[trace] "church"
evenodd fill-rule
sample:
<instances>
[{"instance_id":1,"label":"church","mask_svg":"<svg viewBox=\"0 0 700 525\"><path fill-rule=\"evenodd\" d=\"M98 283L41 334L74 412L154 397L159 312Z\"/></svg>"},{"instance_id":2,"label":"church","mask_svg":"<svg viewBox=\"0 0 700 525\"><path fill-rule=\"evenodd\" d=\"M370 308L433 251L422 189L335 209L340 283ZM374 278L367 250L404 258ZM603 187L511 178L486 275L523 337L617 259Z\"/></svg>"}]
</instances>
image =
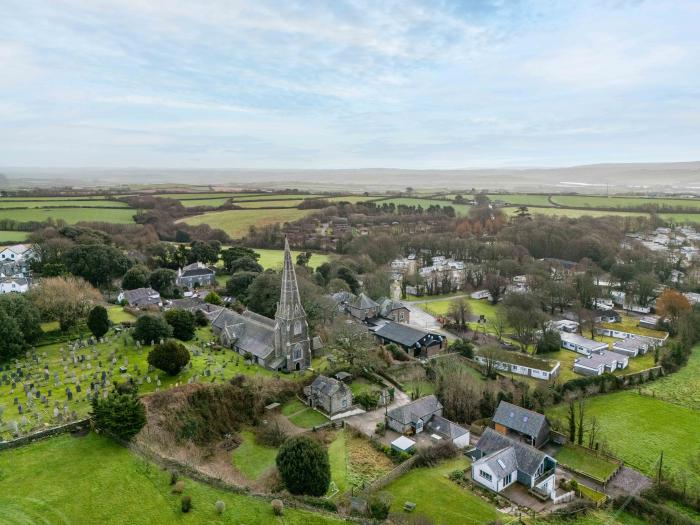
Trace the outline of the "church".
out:
<instances>
[{"instance_id":1,"label":"church","mask_svg":"<svg viewBox=\"0 0 700 525\"><path fill-rule=\"evenodd\" d=\"M297 283L297 279L288 242L285 237L284 263L280 296L274 320L247 310L241 314L225 308L220 310L212 320L212 329L222 345L234 349L240 354L252 356L252 361L271 370L286 371L302 370L311 367L312 342L309 336L309 330L305 312L302 306ZM317 338L314 343L318 344Z\"/></svg>"}]
</instances>

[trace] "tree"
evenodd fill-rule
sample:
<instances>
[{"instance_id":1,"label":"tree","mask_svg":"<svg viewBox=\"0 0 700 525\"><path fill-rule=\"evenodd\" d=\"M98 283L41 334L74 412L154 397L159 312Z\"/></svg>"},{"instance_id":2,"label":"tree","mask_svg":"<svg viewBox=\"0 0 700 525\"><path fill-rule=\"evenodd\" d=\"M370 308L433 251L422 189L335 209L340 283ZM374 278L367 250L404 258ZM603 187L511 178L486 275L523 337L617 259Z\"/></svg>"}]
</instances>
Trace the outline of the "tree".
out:
<instances>
[{"instance_id":1,"label":"tree","mask_svg":"<svg viewBox=\"0 0 700 525\"><path fill-rule=\"evenodd\" d=\"M86 245L76 245L64 255L64 264L71 273L77 276L82 277L97 287L104 287L110 284L112 280L123 275L128 270L130 263L120 250L112 246L101 244L90 244Z\"/></svg>"},{"instance_id":2,"label":"tree","mask_svg":"<svg viewBox=\"0 0 700 525\"><path fill-rule=\"evenodd\" d=\"M263 267L254 259L248 256L244 256L235 260L231 265L231 272L235 274L235 273L240 272L250 272L259 273L263 272Z\"/></svg>"},{"instance_id":3,"label":"tree","mask_svg":"<svg viewBox=\"0 0 700 525\"><path fill-rule=\"evenodd\" d=\"M31 345L36 343L42 335L41 322L41 314L37 308L29 301L25 295L19 294L5 294L0 297L0 311L2 311L15 321L23 336L24 345Z\"/></svg>"},{"instance_id":4,"label":"tree","mask_svg":"<svg viewBox=\"0 0 700 525\"><path fill-rule=\"evenodd\" d=\"M146 416L145 407L135 392L129 393L121 393L115 390L109 394L106 399L102 399L98 396L93 396L91 416L96 429L121 440L130 441L143 427L146 423Z\"/></svg>"},{"instance_id":5,"label":"tree","mask_svg":"<svg viewBox=\"0 0 700 525\"><path fill-rule=\"evenodd\" d=\"M251 284L259 274L254 272L241 271L233 275L226 283L226 293L236 298L242 302L246 302L247 292L248 289Z\"/></svg>"},{"instance_id":6,"label":"tree","mask_svg":"<svg viewBox=\"0 0 700 525\"><path fill-rule=\"evenodd\" d=\"M505 312L503 308L498 308L495 315L487 320L490 327L493 331L499 341L501 341L506 330L508 325L507 317Z\"/></svg>"},{"instance_id":7,"label":"tree","mask_svg":"<svg viewBox=\"0 0 700 525\"><path fill-rule=\"evenodd\" d=\"M312 253L307 251L308 252L302 252L298 254L296 260L296 264L300 266L306 267L310 261L311 257L312 257Z\"/></svg>"},{"instance_id":8,"label":"tree","mask_svg":"<svg viewBox=\"0 0 700 525\"><path fill-rule=\"evenodd\" d=\"M497 274L490 273L485 276L484 283L486 288L489 292L491 296L491 301L493 305L497 304L501 296L505 292L507 285L507 280L503 277Z\"/></svg>"},{"instance_id":9,"label":"tree","mask_svg":"<svg viewBox=\"0 0 700 525\"><path fill-rule=\"evenodd\" d=\"M110 327L110 323L107 310L102 305L95 305L89 313L87 320L87 325L91 332L96 338L100 338L106 334Z\"/></svg>"},{"instance_id":10,"label":"tree","mask_svg":"<svg viewBox=\"0 0 700 525\"><path fill-rule=\"evenodd\" d=\"M172 334L174 337L183 341L188 341L194 338L196 326L196 320L194 314L186 310L175 308L165 312L164 316L165 320L172 328Z\"/></svg>"},{"instance_id":11,"label":"tree","mask_svg":"<svg viewBox=\"0 0 700 525\"><path fill-rule=\"evenodd\" d=\"M190 249L187 255L187 259L189 263L201 262L205 264L209 263L214 265L218 262L221 245L219 241L195 241L190 245Z\"/></svg>"},{"instance_id":12,"label":"tree","mask_svg":"<svg viewBox=\"0 0 700 525\"><path fill-rule=\"evenodd\" d=\"M465 329L471 315L471 310L469 302L463 297L458 297L449 302L448 314L460 328Z\"/></svg>"},{"instance_id":13,"label":"tree","mask_svg":"<svg viewBox=\"0 0 700 525\"><path fill-rule=\"evenodd\" d=\"M280 296L281 282L281 278L280 274L270 271L266 271L258 275L249 286L247 293L247 304L248 308L257 313L270 318L274 318L277 304Z\"/></svg>"},{"instance_id":14,"label":"tree","mask_svg":"<svg viewBox=\"0 0 700 525\"><path fill-rule=\"evenodd\" d=\"M321 444L306 436L300 435L291 438L284 442L280 448L276 460L276 464L281 477L290 493L300 495L323 496L327 492L330 482L330 465L327 451Z\"/></svg>"},{"instance_id":15,"label":"tree","mask_svg":"<svg viewBox=\"0 0 700 525\"><path fill-rule=\"evenodd\" d=\"M349 268L345 267L341 267L337 269L336 274L338 278L344 280L349 287L352 293L357 294L359 290L360 286L358 281L355 275Z\"/></svg>"},{"instance_id":16,"label":"tree","mask_svg":"<svg viewBox=\"0 0 700 525\"><path fill-rule=\"evenodd\" d=\"M147 287L149 283L150 272L147 267L140 265L136 265L128 270L124 275L122 282L122 289L126 290L130 290Z\"/></svg>"},{"instance_id":17,"label":"tree","mask_svg":"<svg viewBox=\"0 0 700 525\"><path fill-rule=\"evenodd\" d=\"M190 360L190 353L184 345L172 339L168 339L161 344L156 344L152 350L148 353L148 364L163 371L172 376L177 375Z\"/></svg>"},{"instance_id":18,"label":"tree","mask_svg":"<svg viewBox=\"0 0 700 525\"><path fill-rule=\"evenodd\" d=\"M0 341L3 341L0 345L0 363L8 361L12 358L19 356L21 352L25 349L26 343L23 335L16 321L0 308Z\"/></svg>"},{"instance_id":19,"label":"tree","mask_svg":"<svg viewBox=\"0 0 700 525\"><path fill-rule=\"evenodd\" d=\"M658 280L654 274L648 273L636 275L632 286L632 290L637 304L644 307L648 306L654 298L656 293L655 291L658 285Z\"/></svg>"},{"instance_id":20,"label":"tree","mask_svg":"<svg viewBox=\"0 0 700 525\"><path fill-rule=\"evenodd\" d=\"M504 306L508 323L515 333L523 351L527 348L527 345L531 343L535 332L544 320L544 315L539 308L537 301L534 296L527 294L509 294L504 301Z\"/></svg>"},{"instance_id":21,"label":"tree","mask_svg":"<svg viewBox=\"0 0 700 525\"><path fill-rule=\"evenodd\" d=\"M536 349L536 353L539 354L554 352L558 351L561 347L561 336L558 331L546 329L544 330L542 335L537 342Z\"/></svg>"},{"instance_id":22,"label":"tree","mask_svg":"<svg viewBox=\"0 0 700 525\"><path fill-rule=\"evenodd\" d=\"M197 326L204 327L208 325L209 321L207 317L203 311L199 309L195 311L195 322Z\"/></svg>"},{"instance_id":23,"label":"tree","mask_svg":"<svg viewBox=\"0 0 700 525\"><path fill-rule=\"evenodd\" d=\"M235 246L223 251L221 255L223 260L223 264L226 271L233 274L232 270L234 262L243 257L247 257L257 262L260 256L257 252L250 248L239 246Z\"/></svg>"},{"instance_id":24,"label":"tree","mask_svg":"<svg viewBox=\"0 0 700 525\"><path fill-rule=\"evenodd\" d=\"M362 326L355 323L347 323L343 320L335 323L332 329L331 336L328 346L338 359L352 367L361 362L366 367L369 356L370 349L375 348L376 344L367 330Z\"/></svg>"},{"instance_id":25,"label":"tree","mask_svg":"<svg viewBox=\"0 0 700 525\"><path fill-rule=\"evenodd\" d=\"M576 412L574 400L573 398L569 400L567 415L568 431L569 442L574 444L576 437Z\"/></svg>"},{"instance_id":26,"label":"tree","mask_svg":"<svg viewBox=\"0 0 700 525\"><path fill-rule=\"evenodd\" d=\"M149 314L144 314L137 318L133 335L134 339L144 344L150 344L172 336L173 329L162 317Z\"/></svg>"},{"instance_id":27,"label":"tree","mask_svg":"<svg viewBox=\"0 0 700 525\"><path fill-rule=\"evenodd\" d=\"M172 297L174 290L175 282L177 274L172 270L165 268L160 268L155 270L150 274L149 279L150 286L164 297Z\"/></svg>"},{"instance_id":28,"label":"tree","mask_svg":"<svg viewBox=\"0 0 700 525\"><path fill-rule=\"evenodd\" d=\"M517 207L515 214L515 216L517 220L530 220L532 219L531 215L527 206L523 205Z\"/></svg>"},{"instance_id":29,"label":"tree","mask_svg":"<svg viewBox=\"0 0 700 525\"><path fill-rule=\"evenodd\" d=\"M94 304L102 301L102 295L87 282L80 278L74 277L53 277L40 280L38 285L27 293L30 300L41 313L44 319L58 320L62 331L68 330L87 315Z\"/></svg>"},{"instance_id":30,"label":"tree","mask_svg":"<svg viewBox=\"0 0 700 525\"><path fill-rule=\"evenodd\" d=\"M205 296L204 300L206 303L219 306L223 304L222 298L215 291L211 291Z\"/></svg>"},{"instance_id":31,"label":"tree","mask_svg":"<svg viewBox=\"0 0 700 525\"><path fill-rule=\"evenodd\" d=\"M679 318L684 314L690 311L692 308L688 300L683 294L676 290L672 289L666 289L659 297L656 302L656 311L660 316L668 318L674 327L677 323Z\"/></svg>"},{"instance_id":32,"label":"tree","mask_svg":"<svg viewBox=\"0 0 700 525\"><path fill-rule=\"evenodd\" d=\"M470 359L473 358L474 352L474 345L468 341L463 340L465 339L458 338L450 345L449 349L454 352L459 352L461 355Z\"/></svg>"}]
</instances>

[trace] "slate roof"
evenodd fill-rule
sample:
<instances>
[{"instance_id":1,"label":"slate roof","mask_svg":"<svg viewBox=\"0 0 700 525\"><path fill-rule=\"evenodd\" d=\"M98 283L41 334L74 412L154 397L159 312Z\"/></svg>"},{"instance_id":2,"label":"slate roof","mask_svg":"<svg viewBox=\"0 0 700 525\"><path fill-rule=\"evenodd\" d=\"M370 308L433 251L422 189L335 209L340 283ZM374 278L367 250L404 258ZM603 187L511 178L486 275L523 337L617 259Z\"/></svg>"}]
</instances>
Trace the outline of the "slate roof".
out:
<instances>
[{"instance_id":1,"label":"slate roof","mask_svg":"<svg viewBox=\"0 0 700 525\"><path fill-rule=\"evenodd\" d=\"M531 476L535 475L541 463L548 456L543 452L523 443L509 438L501 434L490 428L486 428L476 446L479 451L486 456L480 460L488 460L490 456L496 452L509 448L513 449L517 466L517 470L521 471Z\"/></svg>"},{"instance_id":2,"label":"slate roof","mask_svg":"<svg viewBox=\"0 0 700 525\"><path fill-rule=\"evenodd\" d=\"M468 430L455 423L454 423L447 419L437 415L434 415L428 422L426 426L430 432L436 433L450 438L451 439L456 439L468 433Z\"/></svg>"},{"instance_id":3,"label":"slate roof","mask_svg":"<svg viewBox=\"0 0 700 525\"><path fill-rule=\"evenodd\" d=\"M641 337L634 336L632 337L623 339L615 341L613 348L617 347L628 350L633 351L639 350L648 344L647 340Z\"/></svg>"},{"instance_id":4,"label":"slate roof","mask_svg":"<svg viewBox=\"0 0 700 525\"><path fill-rule=\"evenodd\" d=\"M345 394L349 388L344 383L336 379L322 375L318 375L310 385L311 392L321 394L325 396L331 397L339 392Z\"/></svg>"},{"instance_id":5,"label":"slate roof","mask_svg":"<svg viewBox=\"0 0 700 525\"><path fill-rule=\"evenodd\" d=\"M477 467L485 464L496 475L499 480L519 469L515 448L509 445L508 447L497 451L478 460L473 465Z\"/></svg>"},{"instance_id":6,"label":"slate roof","mask_svg":"<svg viewBox=\"0 0 700 525\"><path fill-rule=\"evenodd\" d=\"M438 400L435 395L429 395L402 406L394 409L388 412L389 417L398 421L403 425L407 425L416 422L420 419L423 419L437 411L442 409L442 405Z\"/></svg>"},{"instance_id":7,"label":"slate roof","mask_svg":"<svg viewBox=\"0 0 700 525\"><path fill-rule=\"evenodd\" d=\"M607 343L592 340L575 333L562 332L560 333L562 341L569 342L580 346L587 349L594 350L601 348L606 348L608 347Z\"/></svg>"},{"instance_id":8,"label":"slate roof","mask_svg":"<svg viewBox=\"0 0 700 525\"><path fill-rule=\"evenodd\" d=\"M544 415L512 404L501 400L492 419L494 423L499 424L531 437L537 437L545 424L546 426L546 419Z\"/></svg>"},{"instance_id":9,"label":"slate roof","mask_svg":"<svg viewBox=\"0 0 700 525\"><path fill-rule=\"evenodd\" d=\"M266 359L274 350L274 321L265 318L268 322L262 322L257 314L251 315L252 311L242 314L223 308L212 322L212 326L226 334L230 340L236 340L236 346L244 352L249 352L260 359Z\"/></svg>"},{"instance_id":10,"label":"slate roof","mask_svg":"<svg viewBox=\"0 0 700 525\"><path fill-rule=\"evenodd\" d=\"M628 361L628 357L614 352L604 351L600 353L594 353L587 357L583 356L574 360L574 366L578 365L594 369L598 369L601 364L610 367L617 366L617 363Z\"/></svg>"},{"instance_id":11,"label":"slate roof","mask_svg":"<svg viewBox=\"0 0 700 525\"><path fill-rule=\"evenodd\" d=\"M360 293L359 295L349 302L349 306L357 309L364 310L375 308L379 306L377 303L364 293Z\"/></svg>"},{"instance_id":12,"label":"slate roof","mask_svg":"<svg viewBox=\"0 0 700 525\"><path fill-rule=\"evenodd\" d=\"M195 262L182 268L179 277L194 277L204 275L211 275L215 274L214 270L209 268L200 262Z\"/></svg>"},{"instance_id":13,"label":"slate roof","mask_svg":"<svg viewBox=\"0 0 700 525\"><path fill-rule=\"evenodd\" d=\"M380 315L384 317L388 316L392 312L396 310L402 309L407 307L403 303L386 298L383 298L378 301L380 309Z\"/></svg>"},{"instance_id":14,"label":"slate roof","mask_svg":"<svg viewBox=\"0 0 700 525\"><path fill-rule=\"evenodd\" d=\"M427 336L432 335L435 341L442 341L442 336L414 328L407 325L388 321L375 330L376 335L406 347L410 347L414 346L422 339Z\"/></svg>"},{"instance_id":15,"label":"slate roof","mask_svg":"<svg viewBox=\"0 0 700 525\"><path fill-rule=\"evenodd\" d=\"M162 301L159 293L150 287L148 288L139 288L131 290L127 290L123 292L125 298L130 305L136 305L140 306L143 305L158 304Z\"/></svg>"}]
</instances>

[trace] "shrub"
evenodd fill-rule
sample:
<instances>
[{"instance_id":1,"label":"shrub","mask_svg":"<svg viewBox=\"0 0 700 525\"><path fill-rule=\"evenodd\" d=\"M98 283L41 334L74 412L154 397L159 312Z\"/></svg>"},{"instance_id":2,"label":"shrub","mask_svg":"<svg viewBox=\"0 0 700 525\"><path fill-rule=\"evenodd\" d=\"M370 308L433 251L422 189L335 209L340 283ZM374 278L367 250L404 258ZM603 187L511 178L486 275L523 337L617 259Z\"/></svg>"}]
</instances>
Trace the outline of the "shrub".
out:
<instances>
[{"instance_id":1,"label":"shrub","mask_svg":"<svg viewBox=\"0 0 700 525\"><path fill-rule=\"evenodd\" d=\"M256 441L260 444L273 447L279 447L286 440L288 436L284 429L280 426L278 422L274 421L265 425L258 426L256 429Z\"/></svg>"},{"instance_id":2,"label":"shrub","mask_svg":"<svg viewBox=\"0 0 700 525\"><path fill-rule=\"evenodd\" d=\"M417 453L418 457L416 461L416 466L420 466L431 467L437 464L443 460L456 457L458 450L454 444L450 441L443 441L431 446L419 449Z\"/></svg>"},{"instance_id":3,"label":"shrub","mask_svg":"<svg viewBox=\"0 0 700 525\"><path fill-rule=\"evenodd\" d=\"M274 499L271 503L272 508L274 515L278 516L282 516L283 514L284 506L283 501L278 499Z\"/></svg>"},{"instance_id":4,"label":"shrub","mask_svg":"<svg viewBox=\"0 0 700 525\"><path fill-rule=\"evenodd\" d=\"M386 348L391 354L394 359L398 361L408 361L411 359L406 352L393 343L386 346Z\"/></svg>"},{"instance_id":5,"label":"shrub","mask_svg":"<svg viewBox=\"0 0 700 525\"><path fill-rule=\"evenodd\" d=\"M561 337L558 331L554 330L545 330L541 338L537 341L536 348L536 353L539 354L555 352L559 350L561 346Z\"/></svg>"},{"instance_id":6,"label":"shrub","mask_svg":"<svg viewBox=\"0 0 700 525\"><path fill-rule=\"evenodd\" d=\"M450 350L454 352L458 352L465 357L469 358L473 358L473 353L474 345L470 342L461 338L454 341L450 346Z\"/></svg>"},{"instance_id":7,"label":"shrub","mask_svg":"<svg viewBox=\"0 0 700 525\"><path fill-rule=\"evenodd\" d=\"M195 314L195 324L200 327L204 327L208 325L210 323L209 322L206 316L202 310L196 310Z\"/></svg>"},{"instance_id":8,"label":"shrub","mask_svg":"<svg viewBox=\"0 0 700 525\"><path fill-rule=\"evenodd\" d=\"M171 492L177 494L181 494L185 489L185 485L184 481L180 480L181 481L176 481Z\"/></svg>"},{"instance_id":9,"label":"shrub","mask_svg":"<svg viewBox=\"0 0 700 525\"><path fill-rule=\"evenodd\" d=\"M317 442L303 435L290 438L281 446L276 459L277 467L288 491L293 494L306 494L314 496L321 496L327 492L330 481L330 465L327 450Z\"/></svg>"},{"instance_id":10,"label":"shrub","mask_svg":"<svg viewBox=\"0 0 700 525\"><path fill-rule=\"evenodd\" d=\"M172 309L165 312L164 317L167 323L172 327L173 335L174 337L183 341L188 341L194 338L196 326L195 314L182 309Z\"/></svg>"},{"instance_id":11,"label":"shrub","mask_svg":"<svg viewBox=\"0 0 700 525\"><path fill-rule=\"evenodd\" d=\"M162 317L150 314L146 314L139 317L136 322L133 335L134 339L144 344L149 344L152 342L157 342L172 336L172 328Z\"/></svg>"},{"instance_id":12,"label":"shrub","mask_svg":"<svg viewBox=\"0 0 700 525\"><path fill-rule=\"evenodd\" d=\"M382 436L386 435L386 426L384 422L378 422L376 425L375 430L375 434Z\"/></svg>"},{"instance_id":13,"label":"shrub","mask_svg":"<svg viewBox=\"0 0 700 525\"><path fill-rule=\"evenodd\" d=\"M158 344L148 353L148 363L158 369L162 370L170 375L177 375L182 369L190 360L190 354L186 347L180 343L174 340L167 340L162 344Z\"/></svg>"},{"instance_id":14,"label":"shrub","mask_svg":"<svg viewBox=\"0 0 700 525\"><path fill-rule=\"evenodd\" d=\"M181 509L183 513L187 513L191 510L192 506L192 501L191 496L187 495L183 495L182 497L181 504Z\"/></svg>"},{"instance_id":15,"label":"shrub","mask_svg":"<svg viewBox=\"0 0 700 525\"><path fill-rule=\"evenodd\" d=\"M95 428L121 440L129 441L139 432L146 422L146 414L144 405L135 393L121 393L114 391L105 399L101 399L97 396L93 397L91 415Z\"/></svg>"},{"instance_id":16,"label":"shrub","mask_svg":"<svg viewBox=\"0 0 700 525\"><path fill-rule=\"evenodd\" d=\"M391 503L391 498L389 494L385 493L379 493L381 494L376 494L370 499L369 508L370 515L377 520L386 520L389 514Z\"/></svg>"},{"instance_id":17,"label":"shrub","mask_svg":"<svg viewBox=\"0 0 700 525\"><path fill-rule=\"evenodd\" d=\"M212 291L205 296L204 300L206 303L219 306L223 304L223 302L221 298L216 292Z\"/></svg>"},{"instance_id":18,"label":"shrub","mask_svg":"<svg viewBox=\"0 0 700 525\"><path fill-rule=\"evenodd\" d=\"M97 338L99 338L105 335L109 329L110 323L107 310L102 305L97 305L89 312L87 320L87 325L93 335Z\"/></svg>"},{"instance_id":19,"label":"shrub","mask_svg":"<svg viewBox=\"0 0 700 525\"><path fill-rule=\"evenodd\" d=\"M179 475L177 471L171 470L170 473L170 485L175 485L178 481Z\"/></svg>"},{"instance_id":20,"label":"shrub","mask_svg":"<svg viewBox=\"0 0 700 525\"><path fill-rule=\"evenodd\" d=\"M452 471L449 475L449 479L456 482L460 482L464 480L464 471L459 469Z\"/></svg>"},{"instance_id":21,"label":"shrub","mask_svg":"<svg viewBox=\"0 0 700 525\"><path fill-rule=\"evenodd\" d=\"M225 502L221 500L217 500L215 503L215 509L217 513L217 514L221 515L225 512L226 508Z\"/></svg>"},{"instance_id":22,"label":"shrub","mask_svg":"<svg viewBox=\"0 0 700 525\"><path fill-rule=\"evenodd\" d=\"M372 410L376 408L378 404L380 395L379 392L363 392L359 394L354 398L356 402L366 410Z\"/></svg>"}]
</instances>

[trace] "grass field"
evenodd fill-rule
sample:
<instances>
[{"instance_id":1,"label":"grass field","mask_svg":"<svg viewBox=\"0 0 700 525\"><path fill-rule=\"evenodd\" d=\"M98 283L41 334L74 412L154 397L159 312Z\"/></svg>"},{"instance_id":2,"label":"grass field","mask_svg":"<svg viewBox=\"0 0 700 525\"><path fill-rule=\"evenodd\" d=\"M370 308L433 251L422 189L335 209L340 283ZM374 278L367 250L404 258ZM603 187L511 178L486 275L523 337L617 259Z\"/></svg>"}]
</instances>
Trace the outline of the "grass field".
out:
<instances>
[{"instance_id":1,"label":"grass field","mask_svg":"<svg viewBox=\"0 0 700 525\"><path fill-rule=\"evenodd\" d=\"M237 203L248 201L269 201L292 200L297 200L300 202L305 199L321 197L317 194L282 194L268 193L270 194L265 194L242 196L235 196L233 200Z\"/></svg>"},{"instance_id":2,"label":"grass field","mask_svg":"<svg viewBox=\"0 0 700 525\"><path fill-rule=\"evenodd\" d=\"M392 198L376 201L377 206L381 206L385 203L388 204L392 203L397 206L401 205L414 206L421 206L425 209L432 205L442 206L440 207L450 206L454 208L457 215L467 215L472 207L465 204L455 204L449 200L428 199L404 197L399 197L395 198Z\"/></svg>"},{"instance_id":3,"label":"grass field","mask_svg":"<svg viewBox=\"0 0 700 525\"><path fill-rule=\"evenodd\" d=\"M234 467L251 481L259 479L262 474L274 467L277 454L277 448L261 445L256 442L253 432L249 431L244 431L240 433L243 441L232 453L232 460Z\"/></svg>"},{"instance_id":4,"label":"grass field","mask_svg":"<svg viewBox=\"0 0 700 525\"><path fill-rule=\"evenodd\" d=\"M694 410L639 394L631 391L596 396L587 400L585 406L585 417L595 417L600 427L600 438L607 442L612 452L630 465L649 475L654 475L661 452L664 451L664 467L675 474L684 473L695 487L700 487L700 471L691 467L691 461L700 455L700 441L696 438L700 432L700 411ZM560 406L546 412L549 417L563 422L565 418L566 406Z\"/></svg>"},{"instance_id":5,"label":"grass field","mask_svg":"<svg viewBox=\"0 0 700 525\"><path fill-rule=\"evenodd\" d=\"M245 236L248 232L251 226L261 227L267 225L278 223L293 222L318 210L301 210L293 208L291 209L245 210L232 210L213 212L197 215L185 219L182 221L192 225L208 224L213 228L220 228L230 235L231 237L238 238Z\"/></svg>"},{"instance_id":6,"label":"grass field","mask_svg":"<svg viewBox=\"0 0 700 525\"><path fill-rule=\"evenodd\" d=\"M266 269L282 269L284 258L284 250L264 249L260 249L256 248L255 250L260 256L258 262ZM328 254L313 253L308 266L315 269L315 268L330 260L330 258ZM296 262L296 258L300 251L292 251L293 260Z\"/></svg>"},{"instance_id":7,"label":"grass field","mask_svg":"<svg viewBox=\"0 0 700 525\"><path fill-rule=\"evenodd\" d=\"M215 199L220 198L233 198L231 197L242 198L263 196L268 196L271 194L263 193L246 193L224 192L194 192L190 193L162 193L154 194L155 197L175 199L180 201L189 200Z\"/></svg>"},{"instance_id":8,"label":"grass field","mask_svg":"<svg viewBox=\"0 0 700 525\"><path fill-rule=\"evenodd\" d=\"M19 222L44 221L50 218L57 220L63 220L70 224L85 221L93 221L127 224L125 223L132 223L136 210L128 208L120 209L76 208L55 208L47 209L29 208L18 210L0 209L0 219L11 219Z\"/></svg>"},{"instance_id":9,"label":"grass field","mask_svg":"<svg viewBox=\"0 0 700 525\"><path fill-rule=\"evenodd\" d=\"M687 365L679 371L675 373L645 385L641 389L642 393L646 395L650 395L660 399L696 410L700 411L700 345L694 348L690 357Z\"/></svg>"},{"instance_id":10,"label":"grass field","mask_svg":"<svg viewBox=\"0 0 700 525\"><path fill-rule=\"evenodd\" d=\"M0 522L11 524L60 524L144 525L178 523L195 525L252 524L274 523L304 525L317 525L342 521L306 511L286 508L283 517L276 518L268 501L217 489L185 478L185 494L192 496L193 509L187 515L180 511L180 497L171 493L168 473L134 455L129 450L92 433L82 438L75 438L66 434L0 453L0 478L3 488L0 492ZM221 516L216 513L214 504L218 499L225 502L226 510Z\"/></svg>"},{"instance_id":11,"label":"grass field","mask_svg":"<svg viewBox=\"0 0 700 525\"><path fill-rule=\"evenodd\" d=\"M124 311L123 307L116 305L112 305L107 308L108 312L109 320L113 323L118 324L124 322L134 322L137 318L129 312Z\"/></svg>"},{"instance_id":12,"label":"grass field","mask_svg":"<svg viewBox=\"0 0 700 525\"><path fill-rule=\"evenodd\" d=\"M318 425L328 422L328 418L319 412L311 408L296 398L285 403L281 409L282 414L288 418L293 424L301 428L310 429Z\"/></svg>"},{"instance_id":13,"label":"grass field","mask_svg":"<svg viewBox=\"0 0 700 525\"><path fill-rule=\"evenodd\" d=\"M179 201L183 206L187 208L203 206L211 207L215 208L224 205L231 199L227 198L209 199L184 199Z\"/></svg>"},{"instance_id":14,"label":"grass field","mask_svg":"<svg viewBox=\"0 0 700 525\"><path fill-rule=\"evenodd\" d=\"M17 201L7 201L0 198L0 209L7 208L26 208L30 209L34 208L51 207L108 207L129 208L128 204L124 202L101 199L91 200L57 200L53 201L47 200Z\"/></svg>"},{"instance_id":15,"label":"grass field","mask_svg":"<svg viewBox=\"0 0 700 525\"><path fill-rule=\"evenodd\" d=\"M29 234L29 232L19 231L0 231L0 246L16 243L19 243L25 241Z\"/></svg>"},{"instance_id":16,"label":"grass field","mask_svg":"<svg viewBox=\"0 0 700 525\"><path fill-rule=\"evenodd\" d=\"M515 205L537 206L546 207L554 206L548 201L548 195L536 194L489 194L488 196L492 201L499 200Z\"/></svg>"},{"instance_id":17,"label":"grass field","mask_svg":"<svg viewBox=\"0 0 700 525\"><path fill-rule=\"evenodd\" d=\"M700 214L666 213L662 213L658 215L663 219L670 222L677 223L700 223Z\"/></svg>"},{"instance_id":18,"label":"grass field","mask_svg":"<svg viewBox=\"0 0 700 525\"><path fill-rule=\"evenodd\" d=\"M255 200L247 201L239 200L235 201L235 205L245 209L257 209L281 207L286 208L293 208L298 206L303 201L300 199L282 199L278 200Z\"/></svg>"},{"instance_id":19,"label":"grass field","mask_svg":"<svg viewBox=\"0 0 700 525\"><path fill-rule=\"evenodd\" d=\"M324 197L324 199L330 202L345 202L356 203L369 201L378 199L383 197L379 196L372 196L350 195L344 195L346 196Z\"/></svg>"},{"instance_id":20,"label":"grass field","mask_svg":"<svg viewBox=\"0 0 700 525\"><path fill-rule=\"evenodd\" d=\"M648 216L648 214L643 212L613 211L585 210L563 208L552 208L534 208L530 210L531 215L536 215L538 214L550 216L558 216L576 218L585 216L596 217L612 216L623 217ZM514 215L517 210L517 206L500 208L507 215Z\"/></svg>"},{"instance_id":21,"label":"grass field","mask_svg":"<svg viewBox=\"0 0 700 525\"><path fill-rule=\"evenodd\" d=\"M696 199L660 198L629 197L621 196L597 196L577 195L573 196L569 195L552 195L552 201L559 205L566 207L614 208L636 207L653 205L664 206L670 206L688 208L696 208L700 213L700 200Z\"/></svg>"},{"instance_id":22,"label":"grass field","mask_svg":"<svg viewBox=\"0 0 700 525\"><path fill-rule=\"evenodd\" d=\"M573 469L584 473L604 482L615 472L618 466L615 462L606 459L602 456L596 456L595 454L577 446L567 444L558 451L555 457L558 462Z\"/></svg>"},{"instance_id":23,"label":"grass field","mask_svg":"<svg viewBox=\"0 0 700 525\"><path fill-rule=\"evenodd\" d=\"M406 501L416 502L416 507L413 513L427 516L435 525L479 525L492 522L501 516L494 507L475 494L451 481L448 477L449 473L455 470L468 468L469 462L465 457L446 461L434 468L414 468L387 486L384 490L393 496L391 511L400 513Z\"/></svg>"}]
</instances>

